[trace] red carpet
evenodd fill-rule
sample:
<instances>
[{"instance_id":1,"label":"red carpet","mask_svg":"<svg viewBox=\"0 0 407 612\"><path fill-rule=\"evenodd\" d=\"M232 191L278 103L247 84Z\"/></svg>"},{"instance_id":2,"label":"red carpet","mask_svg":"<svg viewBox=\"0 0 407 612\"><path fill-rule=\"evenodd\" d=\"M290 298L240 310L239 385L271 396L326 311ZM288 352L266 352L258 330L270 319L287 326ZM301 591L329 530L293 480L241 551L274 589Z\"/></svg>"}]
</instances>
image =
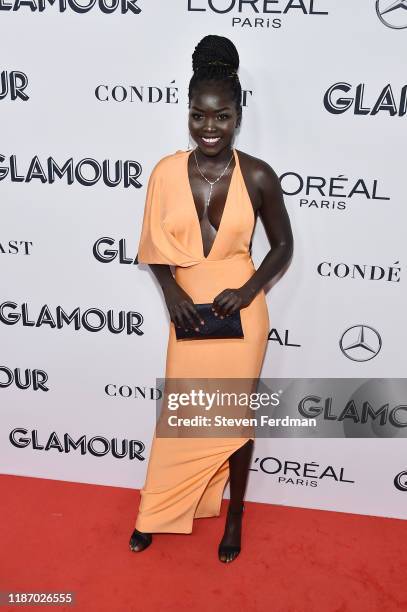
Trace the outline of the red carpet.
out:
<instances>
[{"instance_id":1,"label":"red carpet","mask_svg":"<svg viewBox=\"0 0 407 612\"><path fill-rule=\"evenodd\" d=\"M407 526L406 521L251 503L246 504L242 554L229 566L217 561L217 546L223 532L226 499L221 518L197 519L192 535L157 535L150 549L138 554L129 551L128 542L135 521L139 492L126 489L11 476L0 476L1 509L1 534L0 591L76 591L77 605L46 608L82 612L219 611L231 612L235 610L282 612L392 612L407 610ZM39 610L44 606L5 607L1 610Z\"/></svg>"}]
</instances>

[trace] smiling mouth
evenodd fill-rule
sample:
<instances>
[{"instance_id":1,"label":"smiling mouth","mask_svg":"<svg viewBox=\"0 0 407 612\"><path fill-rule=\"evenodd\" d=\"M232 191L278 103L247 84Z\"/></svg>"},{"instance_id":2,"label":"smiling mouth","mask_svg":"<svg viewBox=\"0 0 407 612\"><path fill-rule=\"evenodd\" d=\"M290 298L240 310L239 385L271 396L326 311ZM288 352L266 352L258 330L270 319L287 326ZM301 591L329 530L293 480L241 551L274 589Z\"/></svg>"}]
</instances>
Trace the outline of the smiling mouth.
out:
<instances>
[{"instance_id":1,"label":"smiling mouth","mask_svg":"<svg viewBox=\"0 0 407 612\"><path fill-rule=\"evenodd\" d=\"M209 145L213 145L220 141L220 137L201 137L201 139L205 144Z\"/></svg>"}]
</instances>

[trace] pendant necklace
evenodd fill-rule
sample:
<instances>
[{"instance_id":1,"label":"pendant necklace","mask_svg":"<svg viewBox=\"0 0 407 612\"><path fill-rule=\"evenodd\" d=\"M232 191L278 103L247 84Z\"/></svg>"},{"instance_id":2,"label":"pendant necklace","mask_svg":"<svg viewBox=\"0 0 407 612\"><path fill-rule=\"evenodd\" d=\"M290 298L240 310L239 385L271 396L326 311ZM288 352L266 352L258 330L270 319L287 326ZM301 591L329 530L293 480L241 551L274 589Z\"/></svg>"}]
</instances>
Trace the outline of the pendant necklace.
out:
<instances>
[{"instance_id":1,"label":"pendant necklace","mask_svg":"<svg viewBox=\"0 0 407 612\"><path fill-rule=\"evenodd\" d=\"M223 176L228 168L234 156L232 151L232 156L224 169L218 178L213 181L211 181L205 177L200 168L197 160L196 153L196 149L193 150L197 168L199 172L206 182L209 183L210 187L208 198L206 202L206 208L208 208L214 184L218 182Z\"/></svg>"}]
</instances>

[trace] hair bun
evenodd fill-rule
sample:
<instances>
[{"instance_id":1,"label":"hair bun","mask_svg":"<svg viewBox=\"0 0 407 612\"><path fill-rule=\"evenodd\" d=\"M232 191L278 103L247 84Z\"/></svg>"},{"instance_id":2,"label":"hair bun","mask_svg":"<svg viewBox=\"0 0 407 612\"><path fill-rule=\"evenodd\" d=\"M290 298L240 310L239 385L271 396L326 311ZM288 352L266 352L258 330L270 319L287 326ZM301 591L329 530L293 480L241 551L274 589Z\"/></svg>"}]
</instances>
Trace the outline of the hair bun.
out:
<instances>
[{"instance_id":1,"label":"hair bun","mask_svg":"<svg viewBox=\"0 0 407 612\"><path fill-rule=\"evenodd\" d=\"M192 56L192 65L194 73L204 66L213 65L223 66L231 71L237 72L239 65L239 55L235 46L228 38L216 35L207 35L196 46Z\"/></svg>"}]
</instances>

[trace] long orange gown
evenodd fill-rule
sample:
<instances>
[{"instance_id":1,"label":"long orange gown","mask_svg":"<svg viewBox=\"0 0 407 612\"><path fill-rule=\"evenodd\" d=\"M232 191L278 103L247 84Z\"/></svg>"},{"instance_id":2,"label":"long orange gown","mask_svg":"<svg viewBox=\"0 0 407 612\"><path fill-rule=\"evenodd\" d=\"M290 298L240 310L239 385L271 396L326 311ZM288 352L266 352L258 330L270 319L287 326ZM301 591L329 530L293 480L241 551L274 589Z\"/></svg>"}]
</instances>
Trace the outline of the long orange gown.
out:
<instances>
[{"instance_id":1,"label":"long orange gown","mask_svg":"<svg viewBox=\"0 0 407 612\"><path fill-rule=\"evenodd\" d=\"M243 178L237 152L233 149L235 162L220 226L209 254L205 258L201 230L188 175L188 158L192 151L178 151L161 159L154 168L149 180L137 258L140 264L166 264L175 266L175 281L186 291L195 303L210 303L223 289L240 287L253 275L255 269L249 250L255 219L253 208ZM192 533L193 518L219 516L223 492L229 476L228 458L250 438L238 437L166 438L157 436L155 430L153 438L145 483L141 491L141 498L135 527L142 532ZM165 378L259 378L266 349L269 327L269 317L264 291L260 290L249 306L240 310L244 338L177 341L174 323L170 321Z\"/></svg>"}]
</instances>

